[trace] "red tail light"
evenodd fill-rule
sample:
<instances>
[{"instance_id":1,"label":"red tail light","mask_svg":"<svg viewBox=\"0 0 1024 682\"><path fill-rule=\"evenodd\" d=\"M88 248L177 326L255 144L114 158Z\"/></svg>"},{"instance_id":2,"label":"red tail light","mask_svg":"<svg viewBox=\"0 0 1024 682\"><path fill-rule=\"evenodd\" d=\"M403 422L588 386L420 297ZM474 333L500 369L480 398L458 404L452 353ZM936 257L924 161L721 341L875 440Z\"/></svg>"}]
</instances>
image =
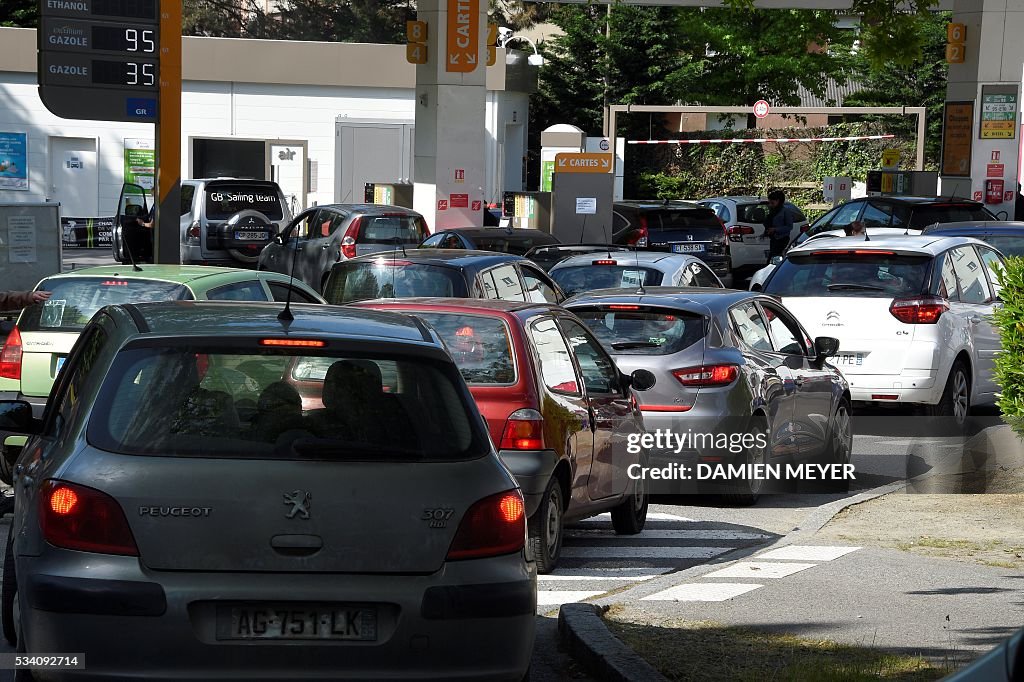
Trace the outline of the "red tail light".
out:
<instances>
[{"instance_id":1,"label":"red tail light","mask_svg":"<svg viewBox=\"0 0 1024 682\"><path fill-rule=\"evenodd\" d=\"M341 257L348 259L356 257L356 242L362 227L363 217L356 217L346 230L342 240L340 249Z\"/></svg>"},{"instance_id":2,"label":"red tail light","mask_svg":"<svg viewBox=\"0 0 1024 682\"><path fill-rule=\"evenodd\" d=\"M889 310L892 315L902 322L908 324L935 324L943 312L949 310L949 306L944 299L936 297L917 297L919 298L895 299L891 304Z\"/></svg>"},{"instance_id":3,"label":"red tail light","mask_svg":"<svg viewBox=\"0 0 1024 682\"><path fill-rule=\"evenodd\" d=\"M730 241L734 241L738 242L742 241L744 235L752 235L755 231L753 227L742 225L733 225L725 230Z\"/></svg>"},{"instance_id":4,"label":"red tail light","mask_svg":"<svg viewBox=\"0 0 1024 682\"><path fill-rule=\"evenodd\" d=\"M517 490L511 490L482 499L474 504L464 515L448 552L447 559L451 561L497 556L521 551L525 545L526 524L525 505L521 493Z\"/></svg>"},{"instance_id":5,"label":"red tail light","mask_svg":"<svg viewBox=\"0 0 1024 682\"><path fill-rule=\"evenodd\" d=\"M21 381L21 368L23 352L22 339L18 328L14 327L7 337L5 344L0 352L0 378L12 379Z\"/></svg>"},{"instance_id":6,"label":"red tail light","mask_svg":"<svg viewBox=\"0 0 1024 682\"><path fill-rule=\"evenodd\" d=\"M514 412L509 416L505 426L499 448L503 450L539 450L544 449L543 427L543 417L538 411L531 409L521 409Z\"/></svg>"},{"instance_id":7,"label":"red tail light","mask_svg":"<svg viewBox=\"0 0 1024 682\"><path fill-rule=\"evenodd\" d=\"M639 228L627 241L628 245L642 248L648 246L648 239L649 235L648 222L646 216L640 216L639 221Z\"/></svg>"},{"instance_id":8,"label":"red tail light","mask_svg":"<svg viewBox=\"0 0 1024 682\"><path fill-rule=\"evenodd\" d=\"M57 480L47 480L42 484L40 499L40 517L41 527L45 540L53 546L79 551L132 556L139 556L138 549L124 513L118 502L108 495L92 488Z\"/></svg>"},{"instance_id":9,"label":"red tail light","mask_svg":"<svg viewBox=\"0 0 1024 682\"><path fill-rule=\"evenodd\" d=\"M734 365L712 365L687 368L675 370L672 373L683 386L701 387L724 386L732 383L738 376L738 367Z\"/></svg>"}]
</instances>

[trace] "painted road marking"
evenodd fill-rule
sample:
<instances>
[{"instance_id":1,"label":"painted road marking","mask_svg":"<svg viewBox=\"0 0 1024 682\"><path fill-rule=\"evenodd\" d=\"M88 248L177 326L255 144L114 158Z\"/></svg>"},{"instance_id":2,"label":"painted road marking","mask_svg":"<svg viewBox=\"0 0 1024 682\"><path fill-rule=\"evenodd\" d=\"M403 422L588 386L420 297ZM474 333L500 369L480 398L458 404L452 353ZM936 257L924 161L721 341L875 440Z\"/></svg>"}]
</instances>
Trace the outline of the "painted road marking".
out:
<instances>
[{"instance_id":1,"label":"painted road marking","mask_svg":"<svg viewBox=\"0 0 1024 682\"><path fill-rule=\"evenodd\" d=\"M792 545L775 549L757 556L758 559L813 561L831 561L861 548L857 547Z\"/></svg>"},{"instance_id":2,"label":"painted road marking","mask_svg":"<svg viewBox=\"0 0 1024 682\"><path fill-rule=\"evenodd\" d=\"M537 595L538 601L538 606L552 606L575 602L599 595L605 593L602 591L538 591Z\"/></svg>"},{"instance_id":3,"label":"painted road marking","mask_svg":"<svg viewBox=\"0 0 1024 682\"><path fill-rule=\"evenodd\" d=\"M696 523L695 519L657 512L649 512L646 518L649 521L666 521L687 522ZM607 523L611 524L611 514L606 512L593 517L588 518L573 522L569 527L579 524Z\"/></svg>"},{"instance_id":4,"label":"painted road marking","mask_svg":"<svg viewBox=\"0 0 1024 682\"><path fill-rule=\"evenodd\" d=\"M707 547L699 546L693 547L600 545L602 546L564 546L562 550L562 556L570 558L609 559L615 558L654 559L701 559L710 558L735 549L735 547Z\"/></svg>"},{"instance_id":5,"label":"painted road marking","mask_svg":"<svg viewBox=\"0 0 1024 682\"><path fill-rule=\"evenodd\" d=\"M641 601L680 601L703 602L718 602L727 600L762 587L762 585L746 583L689 583L675 586L663 591L642 598Z\"/></svg>"},{"instance_id":6,"label":"painted road marking","mask_svg":"<svg viewBox=\"0 0 1024 682\"><path fill-rule=\"evenodd\" d=\"M778 563L754 561L741 561L714 572L703 575L702 578L781 578L818 565L807 563Z\"/></svg>"},{"instance_id":7,"label":"painted road marking","mask_svg":"<svg viewBox=\"0 0 1024 682\"><path fill-rule=\"evenodd\" d=\"M642 581L649 580L674 570L670 568L558 568L551 574L538 576L538 581L542 582L549 581L599 580L618 581Z\"/></svg>"},{"instance_id":8,"label":"painted road marking","mask_svg":"<svg viewBox=\"0 0 1024 682\"><path fill-rule=\"evenodd\" d=\"M708 540L753 540L768 539L774 536L769 534L728 530L712 529L677 530L663 530L651 529L629 537L640 539L685 539ZM624 537L615 535L614 530L610 529L567 529L567 535L571 537L582 538L598 536L603 537Z\"/></svg>"}]
</instances>

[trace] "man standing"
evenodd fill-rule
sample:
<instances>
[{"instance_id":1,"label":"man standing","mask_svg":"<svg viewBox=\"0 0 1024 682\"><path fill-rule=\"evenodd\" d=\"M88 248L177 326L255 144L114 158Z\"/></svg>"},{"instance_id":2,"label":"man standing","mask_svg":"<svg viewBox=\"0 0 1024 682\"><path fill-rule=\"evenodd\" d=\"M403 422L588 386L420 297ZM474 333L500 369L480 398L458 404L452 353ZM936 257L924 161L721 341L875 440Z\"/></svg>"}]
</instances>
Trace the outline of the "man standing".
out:
<instances>
[{"instance_id":1,"label":"man standing","mask_svg":"<svg viewBox=\"0 0 1024 682\"><path fill-rule=\"evenodd\" d=\"M790 241L794 223L793 217L785 202L785 194L780 190L774 190L768 194L769 212L765 225L766 229L765 235L769 238L770 248L769 258L783 255Z\"/></svg>"}]
</instances>

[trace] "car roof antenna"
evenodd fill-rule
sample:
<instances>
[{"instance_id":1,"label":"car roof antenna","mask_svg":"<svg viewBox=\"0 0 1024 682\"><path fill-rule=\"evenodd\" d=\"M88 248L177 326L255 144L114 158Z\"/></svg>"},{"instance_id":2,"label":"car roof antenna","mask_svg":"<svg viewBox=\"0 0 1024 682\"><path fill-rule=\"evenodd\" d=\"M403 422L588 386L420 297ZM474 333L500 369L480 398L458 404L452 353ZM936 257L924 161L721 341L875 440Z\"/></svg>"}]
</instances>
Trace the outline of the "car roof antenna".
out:
<instances>
[{"instance_id":1,"label":"car roof antenna","mask_svg":"<svg viewBox=\"0 0 1024 682\"><path fill-rule=\"evenodd\" d=\"M641 269L639 255L639 248L634 247L634 251L636 263L638 287L636 293L636 295L642 296L646 294L643 284L644 278Z\"/></svg>"},{"instance_id":2,"label":"car roof antenna","mask_svg":"<svg viewBox=\"0 0 1024 682\"><path fill-rule=\"evenodd\" d=\"M288 291L286 297L286 305L279 314L277 318L287 330L288 325L295 319L290 309L290 305L292 296L295 268L298 250L298 237L294 235L299 224L299 220L292 224L288 239L283 239L282 245L286 244L293 239L290 239L294 236L294 246L290 271Z\"/></svg>"}]
</instances>

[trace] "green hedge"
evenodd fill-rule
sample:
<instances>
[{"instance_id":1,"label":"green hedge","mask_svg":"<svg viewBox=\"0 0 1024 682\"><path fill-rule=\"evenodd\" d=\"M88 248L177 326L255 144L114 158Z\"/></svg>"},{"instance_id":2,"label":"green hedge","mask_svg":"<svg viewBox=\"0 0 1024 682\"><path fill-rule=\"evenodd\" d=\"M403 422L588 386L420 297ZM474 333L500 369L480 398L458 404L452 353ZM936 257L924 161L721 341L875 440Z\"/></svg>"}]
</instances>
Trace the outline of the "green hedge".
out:
<instances>
[{"instance_id":1,"label":"green hedge","mask_svg":"<svg viewBox=\"0 0 1024 682\"><path fill-rule=\"evenodd\" d=\"M1002 303L996 310L994 318L1001 339L1002 351L995 357L995 378L1001 389L998 404L1006 421L1019 433L1024 433L1024 257L1008 257L1006 261L1006 267L998 272L998 278Z\"/></svg>"}]
</instances>

